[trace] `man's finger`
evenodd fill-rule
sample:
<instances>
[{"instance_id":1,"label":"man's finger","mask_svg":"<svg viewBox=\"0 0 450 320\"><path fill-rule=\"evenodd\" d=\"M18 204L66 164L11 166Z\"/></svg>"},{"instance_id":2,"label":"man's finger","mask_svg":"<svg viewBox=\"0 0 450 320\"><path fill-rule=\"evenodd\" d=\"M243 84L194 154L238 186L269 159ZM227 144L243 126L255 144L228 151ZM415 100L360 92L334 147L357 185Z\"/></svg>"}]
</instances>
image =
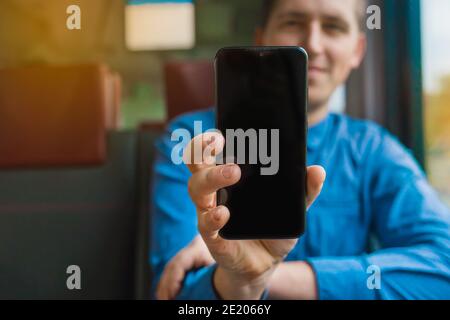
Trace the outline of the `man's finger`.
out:
<instances>
[{"instance_id":1,"label":"man's finger","mask_svg":"<svg viewBox=\"0 0 450 320\"><path fill-rule=\"evenodd\" d=\"M186 270L188 270L191 268L187 266L178 265L174 265L174 266L167 280L166 286L167 286L168 295L168 299L174 299L178 294L181 287L181 284L184 279Z\"/></svg>"},{"instance_id":2,"label":"man's finger","mask_svg":"<svg viewBox=\"0 0 450 320\"><path fill-rule=\"evenodd\" d=\"M179 282L174 283L173 282L168 290L169 301L170 300L174 300L180 292L181 288L181 283L182 281Z\"/></svg>"},{"instance_id":3,"label":"man's finger","mask_svg":"<svg viewBox=\"0 0 450 320\"><path fill-rule=\"evenodd\" d=\"M220 206L199 214L199 223L198 227L203 239L208 247L213 254L215 248L220 245L220 242L225 240L220 237L218 233L225 225L228 221L230 216L229 210L224 206Z\"/></svg>"},{"instance_id":4,"label":"man's finger","mask_svg":"<svg viewBox=\"0 0 450 320\"><path fill-rule=\"evenodd\" d=\"M183 161L189 169L193 174L205 168L214 166L215 162L215 156L221 153L224 147L225 141L222 135L218 132L208 132L199 135L193 138L188 144L184 150L183 155Z\"/></svg>"},{"instance_id":5,"label":"man's finger","mask_svg":"<svg viewBox=\"0 0 450 320\"><path fill-rule=\"evenodd\" d=\"M320 193L324 182L326 177L326 173L323 167L319 166L312 166L307 168L307 198L306 196L307 204L308 209L315 200Z\"/></svg>"},{"instance_id":6,"label":"man's finger","mask_svg":"<svg viewBox=\"0 0 450 320\"><path fill-rule=\"evenodd\" d=\"M161 278L160 283L158 289L158 293L157 298L163 300L174 299L177 295L181 286L181 282L183 281L185 274L185 266L179 265L179 261L174 261L166 267Z\"/></svg>"},{"instance_id":7,"label":"man's finger","mask_svg":"<svg viewBox=\"0 0 450 320\"><path fill-rule=\"evenodd\" d=\"M162 277L161 280L159 284L156 292L156 296L157 300L168 300L168 292L166 288L166 283Z\"/></svg>"},{"instance_id":8,"label":"man's finger","mask_svg":"<svg viewBox=\"0 0 450 320\"><path fill-rule=\"evenodd\" d=\"M167 293L166 286L167 268L167 266L163 271L162 275L161 276L157 285L156 294L156 299L159 300L167 300L167 296L166 291Z\"/></svg>"},{"instance_id":9,"label":"man's finger","mask_svg":"<svg viewBox=\"0 0 450 320\"><path fill-rule=\"evenodd\" d=\"M188 182L188 190L192 200L200 210L210 208L215 206L215 192L220 189L237 183L240 179L241 175L241 171L238 165L234 164L228 164L226 165L216 166L195 172Z\"/></svg>"}]
</instances>

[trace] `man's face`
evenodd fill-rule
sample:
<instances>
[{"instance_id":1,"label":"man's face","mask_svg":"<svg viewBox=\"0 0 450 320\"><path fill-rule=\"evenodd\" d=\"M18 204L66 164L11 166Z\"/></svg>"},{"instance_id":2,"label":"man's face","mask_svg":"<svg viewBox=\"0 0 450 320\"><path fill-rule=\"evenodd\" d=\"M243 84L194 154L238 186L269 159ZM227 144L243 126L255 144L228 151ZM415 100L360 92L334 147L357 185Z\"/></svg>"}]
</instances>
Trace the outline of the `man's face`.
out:
<instances>
[{"instance_id":1,"label":"man's face","mask_svg":"<svg viewBox=\"0 0 450 320\"><path fill-rule=\"evenodd\" d=\"M287 46L301 46L307 51L309 58L308 82L309 86L309 102L312 109L327 103L330 97L337 87L345 82L351 70L359 66L365 51L365 36L360 31L358 24L357 12L358 0L278 0L272 12L264 30L258 30L255 44L260 45Z\"/></svg>"}]
</instances>

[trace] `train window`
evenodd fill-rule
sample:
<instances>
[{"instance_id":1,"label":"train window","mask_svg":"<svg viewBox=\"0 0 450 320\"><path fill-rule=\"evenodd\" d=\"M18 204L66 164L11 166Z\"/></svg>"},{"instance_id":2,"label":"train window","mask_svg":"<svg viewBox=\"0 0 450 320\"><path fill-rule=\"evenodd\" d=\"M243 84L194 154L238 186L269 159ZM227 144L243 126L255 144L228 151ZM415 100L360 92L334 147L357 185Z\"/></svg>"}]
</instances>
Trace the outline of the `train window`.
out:
<instances>
[{"instance_id":1,"label":"train window","mask_svg":"<svg viewBox=\"0 0 450 320\"><path fill-rule=\"evenodd\" d=\"M425 132L427 164L427 171L431 182L440 193L445 202L450 205L450 94L450 61L448 58L450 54L450 21L447 16L450 11L450 2L447 0L422 0L422 37L423 41L424 111Z\"/></svg>"}]
</instances>

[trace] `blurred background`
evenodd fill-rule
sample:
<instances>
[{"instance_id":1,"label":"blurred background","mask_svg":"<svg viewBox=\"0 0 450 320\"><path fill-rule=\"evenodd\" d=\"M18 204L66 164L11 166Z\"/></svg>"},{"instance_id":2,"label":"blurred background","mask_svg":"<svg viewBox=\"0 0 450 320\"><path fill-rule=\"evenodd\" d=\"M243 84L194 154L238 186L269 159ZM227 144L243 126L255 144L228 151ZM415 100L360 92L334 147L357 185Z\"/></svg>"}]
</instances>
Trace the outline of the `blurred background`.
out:
<instances>
[{"instance_id":1,"label":"blurred background","mask_svg":"<svg viewBox=\"0 0 450 320\"><path fill-rule=\"evenodd\" d=\"M123 91L121 111L122 116L121 127L126 128L135 128L144 120L164 120L166 115L163 74L163 64L169 60L200 59L212 59L216 51L222 46L251 44L255 25L258 21L258 6L261 0L196 0L193 6L194 13L193 26L195 39L192 49L187 49L132 51L127 48L126 29L126 6L140 2L117 0L2 0L0 4L0 39L2 46L0 53L0 67L13 67L40 64L77 64L91 62L104 62L121 75L123 83ZM450 204L450 96L450 23L445 14L450 12L450 3L445 0L420 1L422 22L419 30L422 36L423 104L423 119L427 160L426 165L432 181ZM82 10L82 30L68 30L65 26L67 18L66 9L71 4L77 4ZM333 103L334 110L343 111L345 104L345 93L341 89ZM141 29L141 34L149 38L158 33L158 29L152 30ZM145 15L134 19L145 19Z\"/></svg>"},{"instance_id":2,"label":"blurred background","mask_svg":"<svg viewBox=\"0 0 450 320\"><path fill-rule=\"evenodd\" d=\"M0 287L7 288L0 297L40 297L51 291L58 298L64 291L64 274L38 284L34 272L50 273L56 265L67 266L75 256L91 266L90 280L96 281L97 290L88 297L145 297L147 289L139 284L148 283L146 265L148 230L142 227L147 223L152 141L170 119L182 112L209 107L214 103L214 83L212 63L216 51L223 46L251 45L259 16L259 0L0 0L0 267ZM444 201L450 205L450 44L450 0L368 0L366 4L377 4L382 10L382 30L367 30L369 43L367 56L363 64L333 98L332 110L375 121L392 131L414 154ZM53 253L59 263L38 268L17 268L21 261L40 261L41 257ZM86 257L84 244L63 256L63 245L75 243L80 234L93 251ZM75 11L66 11L71 4L80 8L81 28L70 30L67 25ZM24 283L25 275L33 280L27 295L18 289L17 281ZM136 241L144 246L132 251L139 263L125 264ZM135 286L131 287L129 279L121 279L117 274L129 274L132 269ZM36 218L33 211L49 214L44 223ZM13 252L34 252L28 260ZM61 234L60 226L75 226L72 231ZM98 215L94 220L84 214L85 208ZM61 212L74 214L66 220L60 220ZM128 210L135 221L131 223L123 215ZM19 243L16 238L35 232L35 237L28 236ZM97 283L100 273L104 276L103 287ZM115 256L106 258L101 252L114 252ZM104 268L116 266L105 275ZM106 142L102 140L105 129L108 133Z\"/></svg>"},{"instance_id":3,"label":"blurred background","mask_svg":"<svg viewBox=\"0 0 450 320\"><path fill-rule=\"evenodd\" d=\"M141 121L149 119L161 120L165 119L165 108L163 78L163 62L174 59L211 59L220 47L228 45L243 45L251 43L254 28L258 18L258 0L198 0L194 4L195 17L193 21L195 30L195 43L192 49L175 50L129 51L126 45L126 21L125 17L127 1L118 0L6 0L0 2L0 38L3 48L0 52L0 67L10 67L37 64L76 64L90 62L104 62L119 73L123 79L122 118L122 127L127 128L136 127ZM77 4L82 10L82 30L67 30L66 25L67 18L66 9L71 4ZM146 37L151 38L159 33L159 29L147 30L143 29L139 32ZM142 17L132 17L136 19L146 19ZM182 32L181 25L177 31Z\"/></svg>"}]
</instances>

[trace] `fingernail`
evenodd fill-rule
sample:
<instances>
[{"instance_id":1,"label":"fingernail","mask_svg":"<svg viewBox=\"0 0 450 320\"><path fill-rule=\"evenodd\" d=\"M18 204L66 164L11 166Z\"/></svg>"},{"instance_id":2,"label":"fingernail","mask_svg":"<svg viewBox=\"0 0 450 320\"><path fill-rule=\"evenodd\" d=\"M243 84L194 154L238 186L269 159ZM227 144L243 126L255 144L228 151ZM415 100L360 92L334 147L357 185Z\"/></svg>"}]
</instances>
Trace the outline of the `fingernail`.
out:
<instances>
[{"instance_id":1,"label":"fingernail","mask_svg":"<svg viewBox=\"0 0 450 320\"><path fill-rule=\"evenodd\" d=\"M215 209L213 212L213 218L214 220L219 221L221 217L219 210L216 208Z\"/></svg>"},{"instance_id":2,"label":"fingernail","mask_svg":"<svg viewBox=\"0 0 450 320\"><path fill-rule=\"evenodd\" d=\"M234 170L234 165L225 165L227 166L223 167L222 172L221 172L224 178L229 179L231 178L235 169Z\"/></svg>"}]
</instances>

